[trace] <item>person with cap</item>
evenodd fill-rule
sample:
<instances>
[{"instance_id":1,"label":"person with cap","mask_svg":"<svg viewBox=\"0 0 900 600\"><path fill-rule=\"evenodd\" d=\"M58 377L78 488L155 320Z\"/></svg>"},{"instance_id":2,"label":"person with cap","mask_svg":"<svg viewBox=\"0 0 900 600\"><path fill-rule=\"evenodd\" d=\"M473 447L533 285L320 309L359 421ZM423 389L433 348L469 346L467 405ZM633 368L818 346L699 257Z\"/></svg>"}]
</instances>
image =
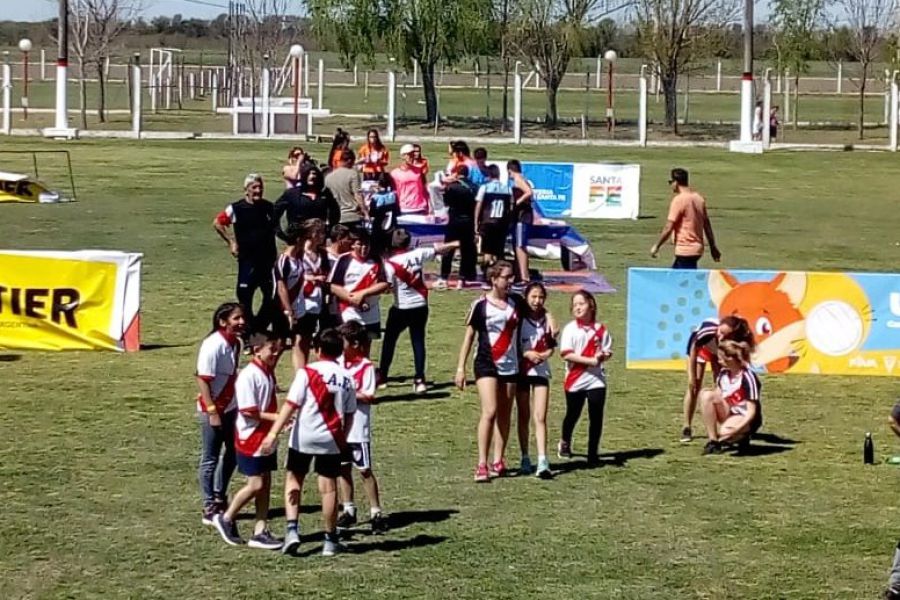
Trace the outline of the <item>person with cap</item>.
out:
<instances>
[{"instance_id":1,"label":"person with cap","mask_svg":"<svg viewBox=\"0 0 900 600\"><path fill-rule=\"evenodd\" d=\"M426 214L430 212L428 193L422 175L421 169L416 164L416 157L415 146L411 144L405 144L401 147L400 154L403 162L395 169L391 173L401 212L409 214L413 213Z\"/></svg>"},{"instance_id":2,"label":"person with cap","mask_svg":"<svg viewBox=\"0 0 900 600\"><path fill-rule=\"evenodd\" d=\"M673 168L671 172L669 183L674 194L670 204L667 220L658 240L651 248L651 256L656 259L661 245L671 238L675 246L675 258L672 269L697 269L698 263L704 251L704 235L710 247L710 254L715 262L719 262L721 258L707 210L705 200L702 196L689 187L688 171L681 168Z\"/></svg>"},{"instance_id":3,"label":"person with cap","mask_svg":"<svg viewBox=\"0 0 900 600\"><path fill-rule=\"evenodd\" d=\"M228 246L232 255L238 261L237 297L249 318L251 332L263 331L271 324L274 298L274 288L272 270L277 254L275 239L276 224L273 204L263 198L264 186L262 176L251 172L244 180L244 198L228 205L213 221L213 227ZM263 297L259 310L253 313L253 296L258 289ZM233 237L227 233L230 226L233 230Z\"/></svg>"}]
</instances>

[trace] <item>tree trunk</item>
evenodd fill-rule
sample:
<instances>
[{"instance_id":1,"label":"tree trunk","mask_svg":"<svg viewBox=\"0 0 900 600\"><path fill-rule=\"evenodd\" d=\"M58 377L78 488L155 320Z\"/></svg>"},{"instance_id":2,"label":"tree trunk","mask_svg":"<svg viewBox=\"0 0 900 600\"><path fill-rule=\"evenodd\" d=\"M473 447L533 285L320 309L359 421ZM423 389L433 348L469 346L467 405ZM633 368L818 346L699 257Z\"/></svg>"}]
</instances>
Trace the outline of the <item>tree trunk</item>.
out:
<instances>
[{"instance_id":1,"label":"tree trunk","mask_svg":"<svg viewBox=\"0 0 900 600\"><path fill-rule=\"evenodd\" d=\"M104 69L104 62L102 58L98 58L96 64L98 76L99 91L98 98L98 116L100 123L106 123L106 118L105 112L106 106L106 83Z\"/></svg>"},{"instance_id":2,"label":"tree trunk","mask_svg":"<svg viewBox=\"0 0 900 600\"><path fill-rule=\"evenodd\" d=\"M86 130L88 129L87 116L87 111L86 72L84 60L80 58L79 63L79 98L80 102L79 106L81 119L82 129Z\"/></svg>"},{"instance_id":3,"label":"tree trunk","mask_svg":"<svg viewBox=\"0 0 900 600\"><path fill-rule=\"evenodd\" d=\"M865 61L861 61L861 67L862 71L859 89L859 103L858 126L858 137L860 140L864 139L864 115L865 95L869 63Z\"/></svg>"},{"instance_id":4,"label":"tree trunk","mask_svg":"<svg viewBox=\"0 0 900 600\"><path fill-rule=\"evenodd\" d=\"M546 108L545 123L545 128L555 128L558 123L558 111L557 102L558 90L562 80L554 80L545 81L546 85L545 91L547 104Z\"/></svg>"},{"instance_id":5,"label":"tree trunk","mask_svg":"<svg viewBox=\"0 0 900 600\"><path fill-rule=\"evenodd\" d=\"M661 80L665 101L665 126L671 128L673 133L678 133L677 106L678 97L677 96L677 84L678 74L674 71L665 71L661 73Z\"/></svg>"},{"instance_id":6,"label":"tree trunk","mask_svg":"<svg viewBox=\"0 0 900 600\"><path fill-rule=\"evenodd\" d=\"M426 119L428 123L436 123L438 116L438 108L435 77L435 63L425 64L419 62L425 99L426 109Z\"/></svg>"}]
</instances>

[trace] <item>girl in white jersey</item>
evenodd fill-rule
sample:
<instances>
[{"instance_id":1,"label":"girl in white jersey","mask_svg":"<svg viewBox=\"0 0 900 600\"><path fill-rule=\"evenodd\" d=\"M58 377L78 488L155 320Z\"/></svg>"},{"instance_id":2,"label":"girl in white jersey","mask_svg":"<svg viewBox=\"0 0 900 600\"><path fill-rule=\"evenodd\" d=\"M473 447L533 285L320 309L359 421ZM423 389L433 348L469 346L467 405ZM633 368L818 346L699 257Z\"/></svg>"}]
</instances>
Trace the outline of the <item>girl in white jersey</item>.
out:
<instances>
[{"instance_id":1,"label":"girl in white jersey","mask_svg":"<svg viewBox=\"0 0 900 600\"><path fill-rule=\"evenodd\" d=\"M478 462L475 473L475 482L488 482L491 476L503 476L506 471L504 456L510 425L511 400L515 395L515 383L519 368L517 342L519 305L507 294L513 279L513 266L507 261L498 261L486 269L486 277L491 286L490 291L473 303L467 318L465 335L460 349L455 384L463 391L466 383L466 363L477 333L477 345L474 362L475 379L481 404L481 415L477 429L478 449ZM494 459L489 468L486 460L495 426L498 434L494 440Z\"/></svg>"},{"instance_id":2,"label":"girl in white jersey","mask_svg":"<svg viewBox=\"0 0 900 600\"><path fill-rule=\"evenodd\" d=\"M310 219L303 222L305 245L302 259L304 274L304 282L302 290L302 295L305 305L305 314L299 321L300 341L300 352L302 356L304 366L308 361L310 347L315 333L320 330L320 323L323 313L327 310L326 301L326 281L330 268L331 263L325 247L325 237L326 227L324 222L319 219Z\"/></svg>"},{"instance_id":3,"label":"girl in white jersey","mask_svg":"<svg viewBox=\"0 0 900 600\"><path fill-rule=\"evenodd\" d=\"M291 357L294 370L305 365L306 357L302 350L301 344L310 333L301 331L300 325L306 314L306 305L303 294L305 275L303 256L306 237L306 231L300 223L292 223L287 227L286 237L290 242L276 260L273 270L273 275L275 282L275 301L282 311L274 320L274 329L280 338L291 344Z\"/></svg>"},{"instance_id":4,"label":"girl in white jersey","mask_svg":"<svg viewBox=\"0 0 900 600\"><path fill-rule=\"evenodd\" d=\"M589 465L596 465L599 461L599 445L602 434L604 410L607 393L604 364L612 355L612 339L606 327L596 321L596 302L592 294L584 290L580 290L572 295L571 309L574 320L569 322L562 331L560 343L560 355L566 363L566 377L564 383L566 402L566 411L562 426L562 433L558 448L558 457L563 458L572 458L571 445L572 434L586 401L590 420L587 449L587 460Z\"/></svg>"},{"instance_id":5,"label":"girl in white jersey","mask_svg":"<svg viewBox=\"0 0 900 600\"><path fill-rule=\"evenodd\" d=\"M723 340L719 345L717 352L718 361L722 368L718 375L716 388L704 390L700 393L703 419L708 433L708 441L702 454L715 454L721 452L725 444L738 443L740 449L742 444L748 443L750 436L758 430L762 423L762 413L760 404L761 384L757 376L750 368L751 344L730 340Z\"/></svg>"},{"instance_id":6,"label":"girl in white jersey","mask_svg":"<svg viewBox=\"0 0 900 600\"><path fill-rule=\"evenodd\" d=\"M520 473L526 475L531 473L532 467L528 452L529 439L530 397L534 401L533 413L538 459L536 475L543 479L553 478L547 457L547 430L546 423L549 395L549 382L551 375L548 361L555 347L558 328L554 318L544 306L547 294L545 286L538 282L534 282L526 286L524 314L519 327L519 345L521 353L519 375L517 383L516 398L518 425L518 435L522 457Z\"/></svg>"}]
</instances>

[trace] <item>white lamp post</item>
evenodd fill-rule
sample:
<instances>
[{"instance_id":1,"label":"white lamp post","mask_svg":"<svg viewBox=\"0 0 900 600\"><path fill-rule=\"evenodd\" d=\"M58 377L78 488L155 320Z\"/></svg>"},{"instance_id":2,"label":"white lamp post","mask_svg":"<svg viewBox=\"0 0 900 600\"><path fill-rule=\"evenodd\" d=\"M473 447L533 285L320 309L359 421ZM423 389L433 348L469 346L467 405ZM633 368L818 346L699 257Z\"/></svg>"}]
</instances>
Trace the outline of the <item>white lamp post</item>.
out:
<instances>
[{"instance_id":1,"label":"white lamp post","mask_svg":"<svg viewBox=\"0 0 900 600\"><path fill-rule=\"evenodd\" d=\"M19 41L18 46L23 55L24 74L23 77L23 95L22 100L23 116L24 120L27 120L28 114L28 84L29 80L28 65L29 52L32 50L32 44L31 40L27 38L24 38Z\"/></svg>"},{"instance_id":2,"label":"white lamp post","mask_svg":"<svg viewBox=\"0 0 900 600\"><path fill-rule=\"evenodd\" d=\"M294 111L294 132L296 135L299 131L299 103L300 77L300 60L304 54L304 49L300 44L295 44L290 47L289 53L293 60L294 80L293 113Z\"/></svg>"},{"instance_id":3,"label":"white lamp post","mask_svg":"<svg viewBox=\"0 0 900 600\"><path fill-rule=\"evenodd\" d=\"M609 49L604 54L604 58L608 63L608 84L607 107L606 113L607 119L607 131L614 135L615 126L614 111L614 102L613 97L614 89L613 82L614 62L617 60L618 56L615 50Z\"/></svg>"}]
</instances>

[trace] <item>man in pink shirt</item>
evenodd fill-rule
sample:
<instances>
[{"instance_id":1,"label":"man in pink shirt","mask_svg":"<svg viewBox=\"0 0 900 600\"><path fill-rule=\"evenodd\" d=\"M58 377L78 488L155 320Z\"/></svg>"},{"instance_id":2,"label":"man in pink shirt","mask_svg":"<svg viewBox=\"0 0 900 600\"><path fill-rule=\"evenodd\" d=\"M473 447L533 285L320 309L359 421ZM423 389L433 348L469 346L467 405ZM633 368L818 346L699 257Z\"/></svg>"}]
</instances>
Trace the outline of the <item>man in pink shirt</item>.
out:
<instances>
[{"instance_id":1,"label":"man in pink shirt","mask_svg":"<svg viewBox=\"0 0 900 600\"><path fill-rule=\"evenodd\" d=\"M698 262L704 251L704 234L709 244L711 257L718 263L721 257L707 212L704 198L688 186L688 172L680 167L671 170L670 184L674 195L671 201L667 221L656 244L651 249L651 256L656 258L661 245L672 237L675 247L675 258L672 269L697 269Z\"/></svg>"},{"instance_id":2,"label":"man in pink shirt","mask_svg":"<svg viewBox=\"0 0 900 600\"><path fill-rule=\"evenodd\" d=\"M400 209L402 213L429 213L429 198L420 167L416 166L415 147L411 144L404 144L401 149L400 154L403 161L400 166L396 168L390 173L393 180Z\"/></svg>"}]
</instances>

